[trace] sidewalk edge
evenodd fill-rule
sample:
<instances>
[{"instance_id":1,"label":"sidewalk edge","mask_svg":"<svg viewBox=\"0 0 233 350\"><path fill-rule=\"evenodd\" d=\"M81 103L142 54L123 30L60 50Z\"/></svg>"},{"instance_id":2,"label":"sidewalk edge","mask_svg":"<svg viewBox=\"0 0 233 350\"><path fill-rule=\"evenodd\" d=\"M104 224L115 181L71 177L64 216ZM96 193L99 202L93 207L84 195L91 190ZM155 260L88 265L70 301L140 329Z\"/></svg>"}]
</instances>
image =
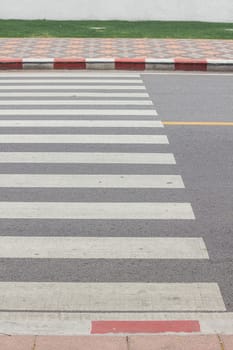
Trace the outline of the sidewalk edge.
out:
<instances>
[{"instance_id":1,"label":"sidewalk edge","mask_svg":"<svg viewBox=\"0 0 233 350\"><path fill-rule=\"evenodd\" d=\"M177 71L203 71L226 72L233 72L233 60L205 59L189 59L173 58L169 59L155 58L114 58L104 57L102 58L0 58L0 70L19 70L42 69L51 69L60 70L64 69L69 70L115 70L154 71L164 70Z\"/></svg>"}]
</instances>

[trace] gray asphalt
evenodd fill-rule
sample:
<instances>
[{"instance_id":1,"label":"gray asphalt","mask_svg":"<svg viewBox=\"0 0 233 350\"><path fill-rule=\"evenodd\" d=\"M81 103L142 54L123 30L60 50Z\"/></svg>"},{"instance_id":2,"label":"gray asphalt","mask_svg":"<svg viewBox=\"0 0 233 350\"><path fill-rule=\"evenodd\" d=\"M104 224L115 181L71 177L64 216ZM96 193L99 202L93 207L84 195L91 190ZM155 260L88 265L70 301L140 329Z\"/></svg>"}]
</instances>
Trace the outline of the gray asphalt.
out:
<instances>
[{"instance_id":1,"label":"gray asphalt","mask_svg":"<svg viewBox=\"0 0 233 350\"><path fill-rule=\"evenodd\" d=\"M118 236L203 237L207 246L210 257L210 261L187 261L173 260L169 261L141 260L99 260L0 259L0 281L55 281L110 282L215 282L219 284L228 311L233 311L233 132L233 127L175 126L167 126L164 130L156 129L156 133L167 134L171 145L32 145L0 145L0 151L65 151L144 152L173 152L177 162L176 166L148 165L126 165L50 164L1 164L0 173L89 174L181 174L186 186L186 190L159 190L107 189L101 190L75 189L0 189L0 201L119 201L123 202L132 201L190 201L196 216L196 221L168 220L163 221L123 220L0 220L0 235L45 236ZM142 74L143 80L159 114L159 119L169 121L233 121L232 101L233 89L233 76L209 75ZM62 133L132 133L131 129L98 129L98 131L82 128L78 130L62 127ZM52 133L61 132L61 129L51 129L37 128L35 133ZM17 128L4 128L0 133L19 133ZM151 129L133 130L134 134L153 133ZM20 133L31 133L32 128L20 128Z\"/></svg>"},{"instance_id":2,"label":"gray asphalt","mask_svg":"<svg viewBox=\"0 0 233 350\"><path fill-rule=\"evenodd\" d=\"M185 273L180 270L181 276L187 272L195 278L196 273L202 278L210 278L214 275L220 286L228 311L233 311L233 183L233 126L224 127L204 126L167 126L165 129L169 139L171 148L175 155L177 163L177 168L182 176L186 187L186 192L192 204L196 217L195 223L182 225L182 231L191 236L203 236L206 243L210 257L210 262L193 269L187 268ZM186 75L147 75L143 76L148 91L157 108L162 121L206 121L210 122L233 121L233 75L226 76L220 75ZM172 232L178 233L179 228Z\"/></svg>"},{"instance_id":3,"label":"gray asphalt","mask_svg":"<svg viewBox=\"0 0 233 350\"><path fill-rule=\"evenodd\" d=\"M159 116L165 120L192 121L233 121L233 74L226 75L218 74L213 75L207 74L187 74L172 74L162 75L144 74L143 78L151 98L154 102L159 112Z\"/></svg>"}]
</instances>

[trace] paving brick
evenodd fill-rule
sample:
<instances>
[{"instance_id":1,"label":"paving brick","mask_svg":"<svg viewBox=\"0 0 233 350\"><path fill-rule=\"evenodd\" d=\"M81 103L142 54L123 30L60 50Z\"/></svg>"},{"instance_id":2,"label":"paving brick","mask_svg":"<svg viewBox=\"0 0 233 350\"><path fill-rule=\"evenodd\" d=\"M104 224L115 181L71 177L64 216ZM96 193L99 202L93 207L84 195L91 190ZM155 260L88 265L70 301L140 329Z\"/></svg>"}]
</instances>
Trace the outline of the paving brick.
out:
<instances>
[{"instance_id":1,"label":"paving brick","mask_svg":"<svg viewBox=\"0 0 233 350\"><path fill-rule=\"evenodd\" d=\"M76 336L72 337L62 336L56 336L48 337L44 336L39 336L37 339L36 346L35 350L127 350L127 343L125 337L113 337L109 336L105 337L99 336Z\"/></svg>"},{"instance_id":2,"label":"paving brick","mask_svg":"<svg viewBox=\"0 0 233 350\"><path fill-rule=\"evenodd\" d=\"M33 348L35 337L31 336L0 336L0 350L32 350Z\"/></svg>"},{"instance_id":3,"label":"paving brick","mask_svg":"<svg viewBox=\"0 0 233 350\"><path fill-rule=\"evenodd\" d=\"M223 346L224 350L233 350L233 335L225 335L227 336L222 336L220 337L223 342Z\"/></svg>"},{"instance_id":4,"label":"paving brick","mask_svg":"<svg viewBox=\"0 0 233 350\"><path fill-rule=\"evenodd\" d=\"M205 40L183 39L138 39L116 38L64 38L0 38L0 57L49 57L53 58L78 57L90 58L97 57L131 57L135 58L139 57L172 58L180 57L188 59L196 58L197 59L233 59L233 40Z\"/></svg>"},{"instance_id":5,"label":"paving brick","mask_svg":"<svg viewBox=\"0 0 233 350\"><path fill-rule=\"evenodd\" d=\"M135 336L129 337L129 350L221 350L219 346L219 342L217 336L204 336L206 335L200 336L171 336L165 335L167 336ZM228 350L232 350L232 348Z\"/></svg>"}]
</instances>

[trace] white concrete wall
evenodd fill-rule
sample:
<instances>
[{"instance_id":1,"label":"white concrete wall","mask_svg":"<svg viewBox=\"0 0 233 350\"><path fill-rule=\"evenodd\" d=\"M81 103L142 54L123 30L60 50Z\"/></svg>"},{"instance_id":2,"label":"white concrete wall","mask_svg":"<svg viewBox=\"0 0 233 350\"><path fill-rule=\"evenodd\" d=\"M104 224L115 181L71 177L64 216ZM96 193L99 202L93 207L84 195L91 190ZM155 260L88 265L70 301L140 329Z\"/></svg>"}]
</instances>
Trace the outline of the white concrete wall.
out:
<instances>
[{"instance_id":1,"label":"white concrete wall","mask_svg":"<svg viewBox=\"0 0 233 350\"><path fill-rule=\"evenodd\" d=\"M206 21L229 22L233 22L233 0L4 0L0 0L0 18L5 19L13 18L16 19L65 19L101 19L144 20L193 20Z\"/></svg>"}]
</instances>

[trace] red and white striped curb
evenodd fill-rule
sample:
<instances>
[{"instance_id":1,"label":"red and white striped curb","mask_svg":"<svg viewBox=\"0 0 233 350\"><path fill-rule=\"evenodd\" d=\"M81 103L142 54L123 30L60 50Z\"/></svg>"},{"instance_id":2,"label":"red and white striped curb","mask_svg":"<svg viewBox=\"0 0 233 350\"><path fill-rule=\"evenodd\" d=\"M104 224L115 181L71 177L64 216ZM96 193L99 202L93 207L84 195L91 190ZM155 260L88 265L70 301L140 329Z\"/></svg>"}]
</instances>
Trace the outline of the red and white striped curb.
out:
<instances>
[{"instance_id":1,"label":"red and white striped curb","mask_svg":"<svg viewBox=\"0 0 233 350\"><path fill-rule=\"evenodd\" d=\"M233 71L233 60L194 59L182 59L178 58L170 59L142 58L21 58L0 58L0 70L44 69L66 69L83 70L87 69L94 70L135 70L139 71L150 70L193 71Z\"/></svg>"}]
</instances>

